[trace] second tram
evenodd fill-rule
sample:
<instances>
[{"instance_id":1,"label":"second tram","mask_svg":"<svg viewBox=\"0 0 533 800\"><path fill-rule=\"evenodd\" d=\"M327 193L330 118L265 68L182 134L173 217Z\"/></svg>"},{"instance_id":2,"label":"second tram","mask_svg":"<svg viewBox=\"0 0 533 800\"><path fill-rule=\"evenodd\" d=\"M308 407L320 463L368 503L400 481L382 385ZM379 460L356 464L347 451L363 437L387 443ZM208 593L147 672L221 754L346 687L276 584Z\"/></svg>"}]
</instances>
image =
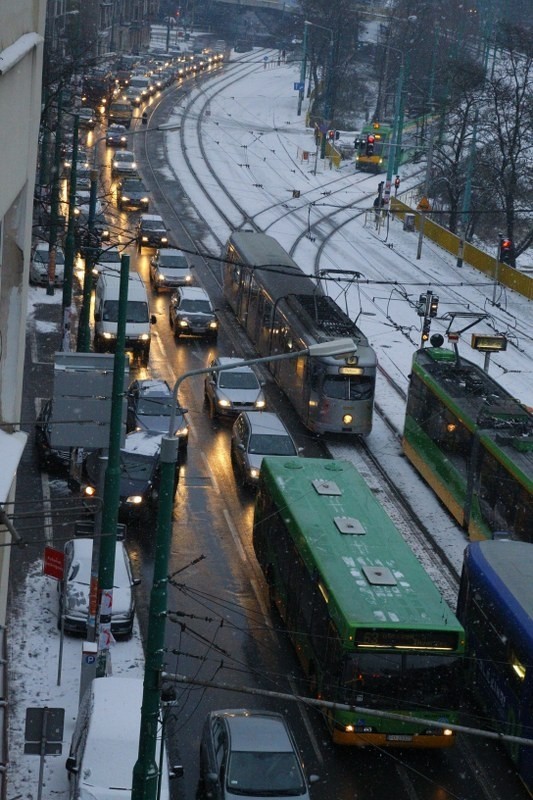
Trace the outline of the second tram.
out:
<instances>
[{"instance_id":1,"label":"second tram","mask_svg":"<svg viewBox=\"0 0 533 800\"><path fill-rule=\"evenodd\" d=\"M257 558L266 578L271 598L279 612L307 677L309 693L321 699L359 708L324 708L324 716L335 744L359 746L443 748L454 744L455 735L447 725L457 721L461 698L463 672L464 630L354 465L350 462L308 458L264 457L262 464L254 517L253 544ZM389 713L419 718L413 721L388 717ZM424 723L430 720L442 723L438 728Z\"/></svg>"},{"instance_id":2,"label":"second tram","mask_svg":"<svg viewBox=\"0 0 533 800\"><path fill-rule=\"evenodd\" d=\"M371 430L377 361L375 352L362 332L341 308L308 276L302 271L276 240L266 234L250 231L234 232L228 241L223 270L224 296L261 356L304 350L311 344L344 337L351 337L357 345L356 353L344 359L304 357L275 362L269 365L274 378L293 405L304 425L315 433L369 434Z\"/></svg>"},{"instance_id":3,"label":"second tram","mask_svg":"<svg viewBox=\"0 0 533 800\"><path fill-rule=\"evenodd\" d=\"M481 368L448 349L440 347L426 347L414 353L407 403L403 440L403 451L460 524L466 528L471 539L491 539L503 532L513 539L533 542L533 414L507 392Z\"/></svg>"}]
</instances>

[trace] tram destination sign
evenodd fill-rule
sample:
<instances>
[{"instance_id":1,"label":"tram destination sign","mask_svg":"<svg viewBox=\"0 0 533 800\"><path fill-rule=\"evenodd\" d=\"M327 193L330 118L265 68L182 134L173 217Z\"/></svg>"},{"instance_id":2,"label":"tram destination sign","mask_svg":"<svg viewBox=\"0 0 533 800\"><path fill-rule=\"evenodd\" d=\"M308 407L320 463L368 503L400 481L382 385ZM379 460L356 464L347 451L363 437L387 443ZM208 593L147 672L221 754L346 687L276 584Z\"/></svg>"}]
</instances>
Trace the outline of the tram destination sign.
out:
<instances>
[{"instance_id":1,"label":"tram destination sign","mask_svg":"<svg viewBox=\"0 0 533 800\"><path fill-rule=\"evenodd\" d=\"M505 351L507 348L507 340L505 336L501 335L479 334L473 333L471 340L471 348L483 352L494 352Z\"/></svg>"}]
</instances>

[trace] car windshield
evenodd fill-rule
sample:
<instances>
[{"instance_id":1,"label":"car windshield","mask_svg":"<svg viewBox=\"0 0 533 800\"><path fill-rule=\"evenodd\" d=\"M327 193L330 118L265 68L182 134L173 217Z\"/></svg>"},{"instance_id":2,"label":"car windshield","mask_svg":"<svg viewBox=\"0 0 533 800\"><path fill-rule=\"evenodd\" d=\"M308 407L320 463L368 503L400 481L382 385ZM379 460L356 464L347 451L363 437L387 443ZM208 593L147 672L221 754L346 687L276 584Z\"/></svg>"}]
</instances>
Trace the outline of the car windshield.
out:
<instances>
[{"instance_id":1,"label":"car windshield","mask_svg":"<svg viewBox=\"0 0 533 800\"><path fill-rule=\"evenodd\" d=\"M132 453L125 451L121 451L120 459L121 463L121 473L136 480L140 480L144 479L147 481L151 479L155 463L154 458L146 455L147 454Z\"/></svg>"},{"instance_id":2,"label":"car windshield","mask_svg":"<svg viewBox=\"0 0 533 800\"><path fill-rule=\"evenodd\" d=\"M257 389L259 388L259 383L257 377L253 372L237 371L224 371L219 374L219 384L220 388L233 389L242 389L246 390Z\"/></svg>"},{"instance_id":3,"label":"car windshield","mask_svg":"<svg viewBox=\"0 0 533 800\"><path fill-rule=\"evenodd\" d=\"M232 794L263 796L295 796L304 794L306 790L301 770L295 755L291 752L237 752L232 753L229 761L227 773L227 787Z\"/></svg>"},{"instance_id":4,"label":"car windshield","mask_svg":"<svg viewBox=\"0 0 533 800\"><path fill-rule=\"evenodd\" d=\"M210 305L208 301L204 300L186 300L188 299L182 301L180 305L180 310L189 313L209 314L212 313Z\"/></svg>"},{"instance_id":5,"label":"car windshield","mask_svg":"<svg viewBox=\"0 0 533 800\"><path fill-rule=\"evenodd\" d=\"M120 252L109 250L111 251L104 251L99 255L98 261L104 263L119 263L121 260L121 256Z\"/></svg>"},{"instance_id":6,"label":"car windshield","mask_svg":"<svg viewBox=\"0 0 533 800\"><path fill-rule=\"evenodd\" d=\"M163 231L165 230L162 222L155 220L143 220L141 224L142 230L157 231Z\"/></svg>"},{"instance_id":7,"label":"car windshield","mask_svg":"<svg viewBox=\"0 0 533 800\"><path fill-rule=\"evenodd\" d=\"M143 416L170 416L173 404L173 399L168 397L164 397L154 398L143 398L138 401L137 410L138 415Z\"/></svg>"},{"instance_id":8,"label":"car windshield","mask_svg":"<svg viewBox=\"0 0 533 800\"><path fill-rule=\"evenodd\" d=\"M253 454L268 455L294 455L296 452L294 445L290 437L281 435L261 434L253 434L250 438L248 451Z\"/></svg>"},{"instance_id":9,"label":"car windshield","mask_svg":"<svg viewBox=\"0 0 533 800\"><path fill-rule=\"evenodd\" d=\"M122 190L124 193L129 192L145 192L145 188L141 181L134 180L132 181L125 181L122 185Z\"/></svg>"},{"instance_id":10,"label":"car windshield","mask_svg":"<svg viewBox=\"0 0 533 800\"><path fill-rule=\"evenodd\" d=\"M134 160L134 156L133 154L125 153L117 153L115 156L115 161L120 162L133 162Z\"/></svg>"},{"instance_id":11,"label":"car windshield","mask_svg":"<svg viewBox=\"0 0 533 800\"><path fill-rule=\"evenodd\" d=\"M50 255L49 250L45 250L41 251L37 251L36 255L37 259L41 261L46 264L48 264L50 259ZM64 264L64 256L62 252L56 249L56 264Z\"/></svg>"},{"instance_id":12,"label":"car windshield","mask_svg":"<svg viewBox=\"0 0 533 800\"><path fill-rule=\"evenodd\" d=\"M127 303L127 313L126 322L133 323L147 323L149 319L147 302L139 301L129 301ZM119 300L109 300L104 302L103 317L103 321L112 322L118 322L119 304Z\"/></svg>"},{"instance_id":13,"label":"car windshield","mask_svg":"<svg viewBox=\"0 0 533 800\"><path fill-rule=\"evenodd\" d=\"M188 265L187 261L183 256L169 255L161 255L159 258L158 265L160 268L171 269L179 269L183 270L188 269Z\"/></svg>"}]
</instances>

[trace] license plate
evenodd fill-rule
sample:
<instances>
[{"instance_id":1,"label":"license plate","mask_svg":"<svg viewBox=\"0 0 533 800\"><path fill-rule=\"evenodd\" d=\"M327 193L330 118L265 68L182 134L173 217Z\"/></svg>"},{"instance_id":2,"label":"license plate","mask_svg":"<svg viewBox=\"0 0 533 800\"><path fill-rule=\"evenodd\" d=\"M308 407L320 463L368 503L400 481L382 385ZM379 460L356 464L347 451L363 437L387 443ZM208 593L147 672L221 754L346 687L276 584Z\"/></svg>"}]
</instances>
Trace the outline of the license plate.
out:
<instances>
[{"instance_id":1,"label":"license plate","mask_svg":"<svg viewBox=\"0 0 533 800\"><path fill-rule=\"evenodd\" d=\"M412 735L390 734L391 735L387 735L386 739L389 741L402 741L408 742L412 741Z\"/></svg>"}]
</instances>

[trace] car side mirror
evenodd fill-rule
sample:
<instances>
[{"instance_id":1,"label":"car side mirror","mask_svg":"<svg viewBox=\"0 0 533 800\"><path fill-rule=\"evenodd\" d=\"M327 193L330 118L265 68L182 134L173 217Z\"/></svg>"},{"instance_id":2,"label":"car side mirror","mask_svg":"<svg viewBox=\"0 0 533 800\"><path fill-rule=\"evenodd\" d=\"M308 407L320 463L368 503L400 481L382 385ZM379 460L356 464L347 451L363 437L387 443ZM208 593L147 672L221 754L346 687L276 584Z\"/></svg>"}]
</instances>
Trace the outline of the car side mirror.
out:
<instances>
[{"instance_id":1,"label":"car side mirror","mask_svg":"<svg viewBox=\"0 0 533 800\"><path fill-rule=\"evenodd\" d=\"M150 318L150 322L152 325L156 324L157 320L157 318L155 314L152 314Z\"/></svg>"},{"instance_id":2,"label":"car side mirror","mask_svg":"<svg viewBox=\"0 0 533 800\"><path fill-rule=\"evenodd\" d=\"M69 756L66 761L65 765L68 772L72 774L77 774L79 770L78 766L77 765L76 758L72 756Z\"/></svg>"},{"instance_id":3,"label":"car side mirror","mask_svg":"<svg viewBox=\"0 0 533 800\"><path fill-rule=\"evenodd\" d=\"M298 447L297 450L298 454L300 454L304 452L304 447Z\"/></svg>"},{"instance_id":4,"label":"car side mirror","mask_svg":"<svg viewBox=\"0 0 533 800\"><path fill-rule=\"evenodd\" d=\"M244 444L240 443L237 446L239 450L243 451L244 453L245 449Z\"/></svg>"},{"instance_id":5,"label":"car side mirror","mask_svg":"<svg viewBox=\"0 0 533 800\"><path fill-rule=\"evenodd\" d=\"M101 321L101 314L99 312L95 312L94 317L95 321L97 322Z\"/></svg>"},{"instance_id":6,"label":"car side mirror","mask_svg":"<svg viewBox=\"0 0 533 800\"><path fill-rule=\"evenodd\" d=\"M133 579L131 584L133 587L138 586L141 584L141 578L135 578Z\"/></svg>"},{"instance_id":7,"label":"car side mirror","mask_svg":"<svg viewBox=\"0 0 533 800\"><path fill-rule=\"evenodd\" d=\"M309 783L311 784L320 781L320 776L316 774L311 774L309 777Z\"/></svg>"}]
</instances>

